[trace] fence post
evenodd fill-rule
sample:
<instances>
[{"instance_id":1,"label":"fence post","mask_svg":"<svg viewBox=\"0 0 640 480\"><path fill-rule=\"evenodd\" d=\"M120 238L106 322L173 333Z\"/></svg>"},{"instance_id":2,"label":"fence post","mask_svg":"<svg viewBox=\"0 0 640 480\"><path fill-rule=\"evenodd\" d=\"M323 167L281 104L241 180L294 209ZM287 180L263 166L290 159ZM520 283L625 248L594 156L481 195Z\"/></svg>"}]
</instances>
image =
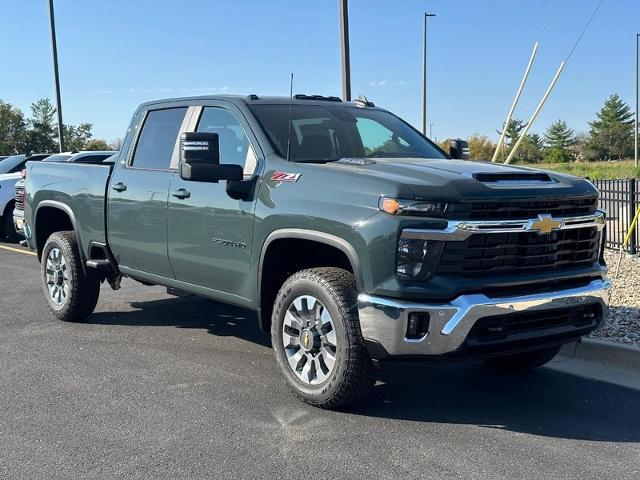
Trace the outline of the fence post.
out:
<instances>
[{"instance_id":1,"label":"fence post","mask_svg":"<svg viewBox=\"0 0 640 480\"><path fill-rule=\"evenodd\" d=\"M637 206L636 203L636 178L629 179L629 199L628 203L629 209L629 219L633 219L634 217ZM630 238L629 249L630 254L636 254L636 232L633 232ZM629 225L627 228L631 227Z\"/></svg>"}]
</instances>

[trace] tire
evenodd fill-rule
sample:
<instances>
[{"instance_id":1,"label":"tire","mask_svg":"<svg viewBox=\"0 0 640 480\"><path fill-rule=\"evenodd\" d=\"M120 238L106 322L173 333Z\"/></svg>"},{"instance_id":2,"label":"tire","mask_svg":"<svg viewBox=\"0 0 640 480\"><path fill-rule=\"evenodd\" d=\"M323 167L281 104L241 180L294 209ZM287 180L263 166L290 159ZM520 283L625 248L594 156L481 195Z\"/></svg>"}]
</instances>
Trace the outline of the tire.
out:
<instances>
[{"instance_id":1,"label":"tire","mask_svg":"<svg viewBox=\"0 0 640 480\"><path fill-rule=\"evenodd\" d=\"M375 368L363 342L357 310L357 292L354 275L343 269L328 267L304 270L294 274L283 284L276 298L272 319L271 335L275 357L289 389L299 398L306 403L323 408L338 408L361 400L367 396L375 383ZM306 319L316 318L321 327L312 332L307 328L292 329L291 325L303 325ZM299 344L286 346L285 341Z\"/></svg>"},{"instance_id":2,"label":"tire","mask_svg":"<svg viewBox=\"0 0 640 480\"><path fill-rule=\"evenodd\" d=\"M506 356L488 359L484 360L485 364L491 368L502 371L508 371L513 372L530 370L542 366L552 360L559 352L562 346L558 346L550 347L539 350Z\"/></svg>"},{"instance_id":3,"label":"tire","mask_svg":"<svg viewBox=\"0 0 640 480\"><path fill-rule=\"evenodd\" d=\"M23 237L16 231L15 226L13 222L13 208L7 208L4 216L3 217L3 229L5 237L10 241L14 243L18 243Z\"/></svg>"},{"instance_id":4,"label":"tire","mask_svg":"<svg viewBox=\"0 0 640 480\"><path fill-rule=\"evenodd\" d=\"M41 261L41 273L45 297L49 306L53 313L59 320L71 322L79 322L84 320L93 313L98 301L100 289L100 280L86 276L82 267L82 263L74 232L70 231L54 232L48 239L43 250Z\"/></svg>"}]
</instances>

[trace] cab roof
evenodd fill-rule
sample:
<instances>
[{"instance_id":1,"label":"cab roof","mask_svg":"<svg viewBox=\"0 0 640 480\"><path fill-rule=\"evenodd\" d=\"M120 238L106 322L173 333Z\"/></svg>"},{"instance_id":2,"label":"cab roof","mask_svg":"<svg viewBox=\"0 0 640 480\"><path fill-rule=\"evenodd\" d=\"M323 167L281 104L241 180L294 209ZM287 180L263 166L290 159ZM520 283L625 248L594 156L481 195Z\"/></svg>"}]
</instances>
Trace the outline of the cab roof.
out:
<instances>
[{"instance_id":1,"label":"cab roof","mask_svg":"<svg viewBox=\"0 0 640 480\"><path fill-rule=\"evenodd\" d=\"M350 102L346 102L335 96L330 96L299 94L294 95L292 99L287 96L261 96L256 94L242 95L221 94L219 95L211 95L171 98L151 101L143 103L139 108L144 108L155 105L176 102L196 102L210 100L224 100L231 103L248 105L257 104L283 104L288 105L291 103L301 105L325 105L329 104L344 105L366 107L374 107L374 104L370 102L365 98L360 98Z\"/></svg>"}]
</instances>

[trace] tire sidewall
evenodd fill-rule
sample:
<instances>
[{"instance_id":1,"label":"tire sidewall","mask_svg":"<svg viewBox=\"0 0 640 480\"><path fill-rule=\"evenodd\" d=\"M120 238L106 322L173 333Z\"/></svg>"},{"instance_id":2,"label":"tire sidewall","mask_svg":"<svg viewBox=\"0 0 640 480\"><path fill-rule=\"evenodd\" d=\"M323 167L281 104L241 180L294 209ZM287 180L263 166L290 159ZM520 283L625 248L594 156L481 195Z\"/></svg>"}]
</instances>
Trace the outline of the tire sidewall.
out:
<instances>
[{"instance_id":1,"label":"tire sidewall","mask_svg":"<svg viewBox=\"0 0 640 480\"><path fill-rule=\"evenodd\" d=\"M71 264L75 260L74 253L69 247L66 242L62 241L54 233L48 240L43 249L41 267L41 274L46 301L51 309L56 313L65 311L68 307L72 300L71 296L75 293L74 288L76 279L74 275L75 271ZM64 257L67 265L67 275L69 282L68 295L65 301L62 305L58 305L53 302L48 291L46 276L47 261L49 253L55 248L59 249Z\"/></svg>"},{"instance_id":2,"label":"tire sidewall","mask_svg":"<svg viewBox=\"0 0 640 480\"><path fill-rule=\"evenodd\" d=\"M343 313L325 287L321 285L318 280L314 281L307 278L297 278L292 281L287 281L283 287L284 293L277 296L277 304L272 317L272 343L277 362L284 374L286 383L299 395L311 403L323 402L333 397L345 375L348 364L350 340ZM318 299L329 311L332 318L337 340L336 361L334 368L327 379L322 384L312 385L302 382L292 370L288 362L282 340L283 336L282 330L285 314L294 300L302 295L311 295Z\"/></svg>"}]
</instances>

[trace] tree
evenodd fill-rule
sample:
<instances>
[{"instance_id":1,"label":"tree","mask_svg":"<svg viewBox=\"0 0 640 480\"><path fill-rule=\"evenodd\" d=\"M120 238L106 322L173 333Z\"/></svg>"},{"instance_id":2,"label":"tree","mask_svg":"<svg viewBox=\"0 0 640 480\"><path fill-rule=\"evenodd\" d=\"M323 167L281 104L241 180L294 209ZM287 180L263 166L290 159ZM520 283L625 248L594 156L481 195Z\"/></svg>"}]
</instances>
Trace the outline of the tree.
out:
<instances>
[{"instance_id":1,"label":"tree","mask_svg":"<svg viewBox=\"0 0 640 480\"><path fill-rule=\"evenodd\" d=\"M586 155L588 159L605 159L616 158L620 159L633 154L633 113L630 108L618 95L614 94L607 99L601 109L596 115L596 120L590 123L591 128L585 150Z\"/></svg>"},{"instance_id":2,"label":"tree","mask_svg":"<svg viewBox=\"0 0 640 480\"><path fill-rule=\"evenodd\" d=\"M486 136L478 134L473 134L468 139L470 154L470 160L490 160L492 157L496 147L496 144L494 143Z\"/></svg>"},{"instance_id":3,"label":"tree","mask_svg":"<svg viewBox=\"0 0 640 480\"><path fill-rule=\"evenodd\" d=\"M575 142L575 138L574 131L568 127L565 121L559 120L550 125L544 134L545 150L545 156L546 160L554 163L570 161L573 157L571 148Z\"/></svg>"},{"instance_id":4,"label":"tree","mask_svg":"<svg viewBox=\"0 0 640 480\"><path fill-rule=\"evenodd\" d=\"M543 141L539 134L532 134L526 136L523 140L515 157L520 161L527 163L537 163L541 161L543 157L542 153L543 149Z\"/></svg>"},{"instance_id":5,"label":"tree","mask_svg":"<svg viewBox=\"0 0 640 480\"><path fill-rule=\"evenodd\" d=\"M512 148L519 138L523 129L526 127L526 123L521 120L517 119L511 119L508 124L506 128L505 137L505 144L501 148L501 155L505 157L509 154ZM502 131L497 130L497 133L502 135Z\"/></svg>"},{"instance_id":6,"label":"tree","mask_svg":"<svg viewBox=\"0 0 640 480\"><path fill-rule=\"evenodd\" d=\"M84 150L99 151L106 151L110 150L110 148L106 141L102 139L95 138L88 141L84 146Z\"/></svg>"},{"instance_id":7,"label":"tree","mask_svg":"<svg viewBox=\"0 0 640 480\"><path fill-rule=\"evenodd\" d=\"M108 143L109 150L119 151L122 149L123 143L123 138L119 137L112 140L112 141Z\"/></svg>"},{"instance_id":8,"label":"tree","mask_svg":"<svg viewBox=\"0 0 640 480\"><path fill-rule=\"evenodd\" d=\"M13 154L21 151L25 148L27 139L26 130L26 123L23 114L21 110L11 105L0 100L0 154Z\"/></svg>"},{"instance_id":9,"label":"tree","mask_svg":"<svg viewBox=\"0 0 640 480\"><path fill-rule=\"evenodd\" d=\"M46 153L52 152L56 150L56 125L55 118L56 110L53 106L48 98L41 98L32 103L31 108L31 117L28 122L29 126L28 139L26 150L33 152Z\"/></svg>"},{"instance_id":10,"label":"tree","mask_svg":"<svg viewBox=\"0 0 640 480\"><path fill-rule=\"evenodd\" d=\"M77 126L71 125L64 125L63 129L63 133L67 150L72 151L79 151L85 149L85 147L92 138L92 124L86 123L82 123Z\"/></svg>"}]
</instances>

